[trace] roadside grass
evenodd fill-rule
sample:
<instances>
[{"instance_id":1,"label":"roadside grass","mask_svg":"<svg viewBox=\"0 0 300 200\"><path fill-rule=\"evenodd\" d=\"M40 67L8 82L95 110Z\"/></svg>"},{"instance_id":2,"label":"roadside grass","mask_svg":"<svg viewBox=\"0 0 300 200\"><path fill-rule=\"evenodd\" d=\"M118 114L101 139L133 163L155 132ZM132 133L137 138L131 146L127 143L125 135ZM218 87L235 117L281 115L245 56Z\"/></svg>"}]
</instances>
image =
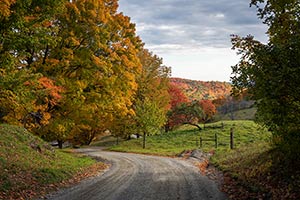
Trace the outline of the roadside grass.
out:
<instances>
[{"instance_id":1,"label":"roadside grass","mask_svg":"<svg viewBox=\"0 0 300 200\"><path fill-rule=\"evenodd\" d=\"M51 185L55 187L54 185L60 182L64 182L72 177L76 174L84 173L85 170L90 167L92 168L98 165L95 160L73 153L69 150L55 150L50 146L39 138L34 136L23 128L4 124L0 124L0 129L0 192L0 199L30 199L38 194L46 193L47 186Z\"/></svg>"},{"instance_id":2,"label":"roadside grass","mask_svg":"<svg viewBox=\"0 0 300 200\"><path fill-rule=\"evenodd\" d=\"M299 165L289 166L285 164L287 158L279 151L268 143L263 141L258 141L258 142L230 151L216 151L214 156L211 159L211 163L219 169L224 172L224 179L223 190L229 195L230 199L271 199L275 200L288 199L300 199L300 172Z\"/></svg>"},{"instance_id":3,"label":"roadside grass","mask_svg":"<svg viewBox=\"0 0 300 200\"><path fill-rule=\"evenodd\" d=\"M175 156L179 154L185 150L190 150L194 149L199 148L200 142L200 136L204 139L209 139L213 140L216 133L218 138L218 151L227 151L230 147L230 129L233 128L234 132L234 144L236 148L260 141L268 141L270 137L270 133L265 130L257 125L252 121L225 121L205 125L205 129L199 132L198 130L192 126L188 126L186 125L174 131L167 133L163 133L159 135L147 136L146 141L146 147L144 150L142 147L142 138L137 139L133 139L126 141L121 141L119 145L115 145L108 148L108 150L126 152L130 152L151 154L167 156ZM207 152L211 151L215 151L215 143L212 141L203 141L202 150ZM224 128L221 128L223 122Z\"/></svg>"}]
</instances>

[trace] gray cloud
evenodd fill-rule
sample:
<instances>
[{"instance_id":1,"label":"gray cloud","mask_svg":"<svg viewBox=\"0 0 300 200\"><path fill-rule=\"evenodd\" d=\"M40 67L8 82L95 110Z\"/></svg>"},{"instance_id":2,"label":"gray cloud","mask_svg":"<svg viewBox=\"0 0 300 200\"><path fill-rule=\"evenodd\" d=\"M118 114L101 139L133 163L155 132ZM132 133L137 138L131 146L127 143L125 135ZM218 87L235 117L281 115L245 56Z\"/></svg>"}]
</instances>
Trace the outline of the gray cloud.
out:
<instances>
[{"instance_id":1,"label":"gray cloud","mask_svg":"<svg viewBox=\"0 0 300 200\"><path fill-rule=\"evenodd\" d=\"M190 45L199 46L199 48L212 47L230 47L230 34L237 34L243 36L251 34L261 40L265 40L264 32L267 31L265 27L256 16L256 12L255 8L249 8L249 0L215 0L213 1L207 0L150 0L146 1L138 0L119 0L120 7L119 10L131 17L133 22L137 24L137 32L145 43L150 46L166 45L175 44L190 47Z\"/></svg>"}]
</instances>

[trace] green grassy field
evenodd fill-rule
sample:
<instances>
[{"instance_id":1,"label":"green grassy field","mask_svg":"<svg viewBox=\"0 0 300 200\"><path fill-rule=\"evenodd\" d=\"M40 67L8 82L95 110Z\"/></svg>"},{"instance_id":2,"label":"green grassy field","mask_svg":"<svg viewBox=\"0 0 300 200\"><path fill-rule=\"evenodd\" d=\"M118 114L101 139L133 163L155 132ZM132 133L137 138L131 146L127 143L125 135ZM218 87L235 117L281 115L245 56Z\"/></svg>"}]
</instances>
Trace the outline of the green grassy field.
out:
<instances>
[{"instance_id":1,"label":"green grassy field","mask_svg":"<svg viewBox=\"0 0 300 200\"><path fill-rule=\"evenodd\" d=\"M253 107L251 108L250 108L239 110L232 113L234 114L228 113L224 115L220 114L216 114L215 119L215 121L227 120L231 120L232 115L235 121L236 120L254 120L257 109L258 108Z\"/></svg>"},{"instance_id":2,"label":"green grassy field","mask_svg":"<svg viewBox=\"0 0 300 200\"><path fill-rule=\"evenodd\" d=\"M265 130L257 125L252 121L223 121L224 127L225 128L221 129L221 122L206 125L206 128L199 132L197 129L192 126L184 126L177 130L167 133L163 133L159 135L149 136L146 139L146 147L144 150L142 147L142 138L138 139L134 139L127 141L123 141L118 145L113 146L108 149L110 150L117 151L130 152L143 153L172 156L175 156L185 150L189 150L199 148L200 143L199 141L201 136L204 139L214 139L216 133L217 134L218 140L218 151L227 151L230 147L230 129L233 128L234 132L234 144L236 148L260 141L268 141L270 137L270 133ZM215 150L215 143L212 141L203 141L202 149L205 151Z\"/></svg>"},{"instance_id":3,"label":"green grassy field","mask_svg":"<svg viewBox=\"0 0 300 200\"><path fill-rule=\"evenodd\" d=\"M54 149L40 139L27 132L24 128L1 124L0 129L0 198L15 199L30 199L37 192L42 191L41 187L57 183L69 179L74 175L95 164L95 161L90 158L84 157L59 150Z\"/></svg>"}]
</instances>

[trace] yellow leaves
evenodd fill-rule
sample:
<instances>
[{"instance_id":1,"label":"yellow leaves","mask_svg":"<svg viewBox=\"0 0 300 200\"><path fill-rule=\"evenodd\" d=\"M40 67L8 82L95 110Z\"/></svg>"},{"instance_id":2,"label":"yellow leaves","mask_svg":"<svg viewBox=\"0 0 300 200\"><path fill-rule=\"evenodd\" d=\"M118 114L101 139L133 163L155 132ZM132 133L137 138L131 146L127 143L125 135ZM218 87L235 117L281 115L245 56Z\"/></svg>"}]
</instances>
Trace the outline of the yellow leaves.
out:
<instances>
[{"instance_id":1,"label":"yellow leaves","mask_svg":"<svg viewBox=\"0 0 300 200\"><path fill-rule=\"evenodd\" d=\"M61 62L57 59L51 58L47 58L46 61L45 65L43 67L47 70L54 70L52 69L57 68L60 63Z\"/></svg>"},{"instance_id":2,"label":"yellow leaves","mask_svg":"<svg viewBox=\"0 0 300 200\"><path fill-rule=\"evenodd\" d=\"M102 67L104 64L105 66L105 61L104 61L98 57L94 55L92 57L93 61L97 66Z\"/></svg>"},{"instance_id":3,"label":"yellow leaves","mask_svg":"<svg viewBox=\"0 0 300 200\"><path fill-rule=\"evenodd\" d=\"M70 37L66 40L67 44L68 42L70 46L79 46L80 45L80 41L75 37Z\"/></svg>"},{"instance_id":4,"label":"yellow leaves","mask_svg":"<svg viewBox=\"0 0 300 200\"><path fill-rule=\"evenodd\" d=\"M49 121L51 118L51 114L47 112L43 112L42 115L43 113L43 118L41 122L41 124L45 125L49 123Z\"/></svg>"},{"instance_id":5,"label":"yellow leaves","mask_svg":"<svg viewBox=\"0 0 300 200\"><path fill-rule=\"evenodd\" d=\"M128 115L133 116L137 115L136 114L134 110L135 109L129 109L128 111Z\"/></svg>"},{"instance_id":6,"label":"yellow leaves","mask_svg":"<svg viewBox=\"0 0 300 200\"><path fill-rule=\"evenodd\" d=\"M75 15L80 15L80 11L74 2L69 2L67 3L66 4L66 8L71 11L72 14Z\"/></svg>"},{"instance_id":7,"label":"yellow leaves","mask_svg":"<svg viewBox=\"0 0 300 200\"><path fill-rule=\"evenodd\" d=\"M0 3L0 20L3 17L9 17L11 13L10 7L17 1L15 0L1 0Z\"/></svg>"},{"instance_id":8,"label":"yellow leaves","mask_svg":"<svg viewBox=\"0 0 300 200\"><path fill-rule=\"evenodd\" d=\"M77 87L81 89L81 90L87 87L88 83L87 81L82 80L78 80L74 83L76 83Z\"/></svg>"},{"instance_id":9,"label":"yellow leaves","mask_svg":"<svg viewBox=\"0 0 300 200\"><path fill-rule=\"evenodd\" d=\"M57 127L57 131L61 133L64 133L66 130L65 126L61 125L63 124L58 124Z\"/></svg>"},{"instance_id":10,"label":"yellow leaves","mask_svg":"<svg viewBox=\"0 0 300 200\"><path fill-rule=\"evenodd\" d=\"M92 130L92 127L88 125L84 124L80 124L76 126L78 127L78 128L82 130L88 131Z\"/></svg>"}]
</instances>

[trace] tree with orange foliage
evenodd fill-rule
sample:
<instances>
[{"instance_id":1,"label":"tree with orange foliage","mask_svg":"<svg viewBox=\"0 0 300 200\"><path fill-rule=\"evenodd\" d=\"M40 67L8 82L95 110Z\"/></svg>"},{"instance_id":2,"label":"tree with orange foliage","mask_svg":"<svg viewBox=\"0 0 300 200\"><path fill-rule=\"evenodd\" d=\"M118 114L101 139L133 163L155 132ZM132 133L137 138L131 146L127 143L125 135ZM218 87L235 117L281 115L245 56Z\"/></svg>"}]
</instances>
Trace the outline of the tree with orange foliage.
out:
<instances>
[{"instance_id":1,"label":"tree with orange foliage","mask_svg":"<svg viewBox=\"0 0 300 200\"><path fill-rule=\"evenodd\" d=\"M211 120L216 113L217 111L215 106L211 100L201 100L200 103L200 105L203 111L203 115L202 119L204 124Z\"/></svg>"},{"instance_id":2,"label":"tree with orange foliage","mask_svg":"<svg viewBox=\"0 0 300 200\"><path fill-rule=\"evenodd\" d=\"M18 0L6 0L0 2L0 78L0 121L3 122L20 125L24 118L29 113L39 111L40 102L36 94L38 87L40 87L39 79L45 75L36 71L36 66L42 66L43 62L49 54L49 47L54 44L61 38L56 37L57 30L55 26L49 26L49 22L54 21L56 15L62 11L62 7L63 0L28 1Z\"/></svg>"},{"instance_id":3,"label":"tree with orange foliage","mask_svg":"<svg viewBox=\"0 0 300 200\"><path fill-rule=\"evenodd\" d=\"M184 116L175 112L176 108L182 104L188 103L189 101L187 97L179 87L174 83L171 83L170 82L168 91L170 96L170 108L167 114L167 122L165 125L165 131L167 132L173 128L174 127L182 123Z\"/></svg>"},{"instance_id":4,"label":"tree with orange foliage","mask_svg":"<svg viewBox=\"0 0 300 200\"><path fill-rule=\"evenodd\" d=\"M186 103L190 101L188 99L187 97L179 87L174 83L171 83L170 82L168 91L171 99L170 102L170 107L171 109L176 107L177 106L182 103Z\"/></svg>"},{"instance_id":5,"label":"tree with orange foliage","mask_svg":"<svg viewBox=\"0 0 300 200\"><path fill-rule=\"evenodd\" d=\"M202 129L199 124L200 122L201 124L204 114L204 113L200 105L199 101L191 101L193 102L183 103L179 104L168 113L169 121L169 126L171 127L167 127L171 129L179 125L188 124L196 127L200 130L199 131Z\"/></svg>"}]
</instances>

